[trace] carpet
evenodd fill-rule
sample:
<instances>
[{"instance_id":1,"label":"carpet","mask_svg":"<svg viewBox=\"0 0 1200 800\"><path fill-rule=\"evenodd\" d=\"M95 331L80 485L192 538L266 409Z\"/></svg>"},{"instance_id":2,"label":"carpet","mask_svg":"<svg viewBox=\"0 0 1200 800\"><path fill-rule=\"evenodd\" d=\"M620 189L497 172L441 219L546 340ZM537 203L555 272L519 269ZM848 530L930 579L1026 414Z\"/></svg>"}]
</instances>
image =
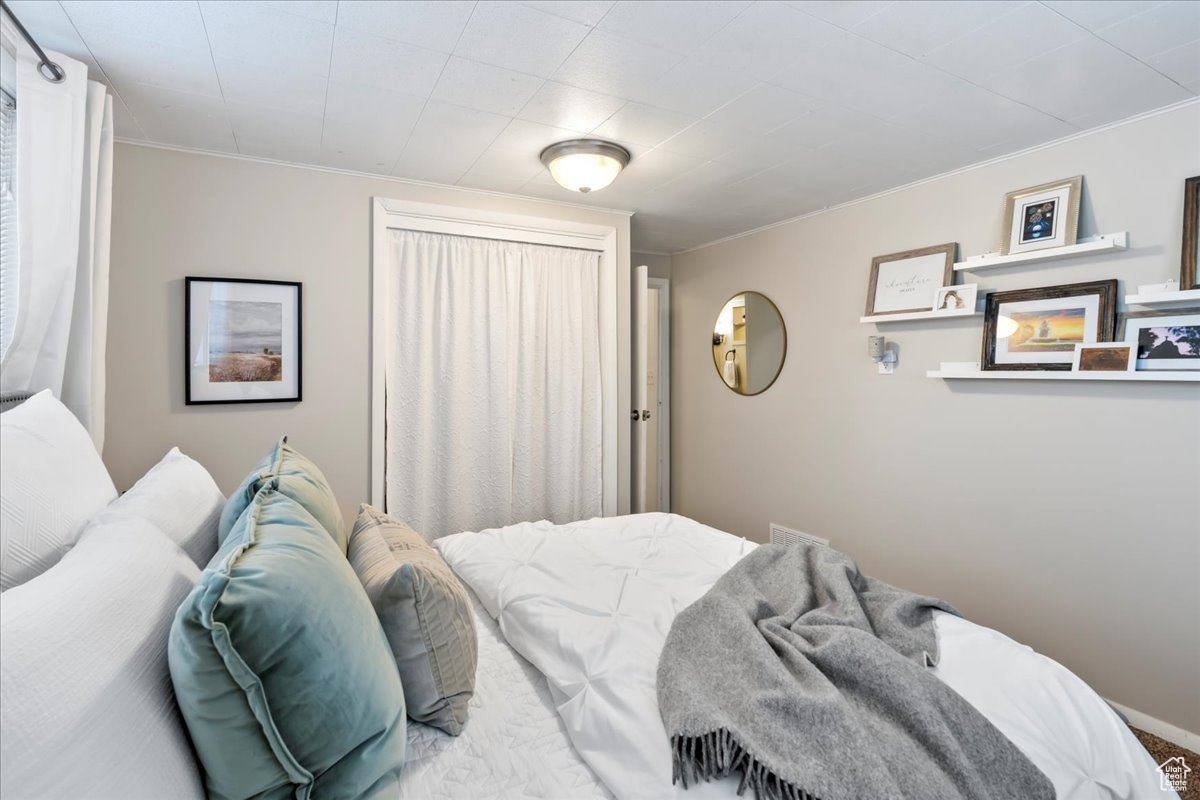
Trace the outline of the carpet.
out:
<instances>
[{"instance_id":1,"label":"carpet","mask_svg":"<svg viewBox=\"0 0 1200 800\"><path fill-rule=\"evenodd\" d=\"M1156 764L1160 764L1169 759L1178 756L1183 756L1185 762L1193 771L1189 774L1187 788L1178 794L1182 800L1200 800L1200 755L1135 727L1129 726L1150 754Z\"/></svg>"}]
</instances>

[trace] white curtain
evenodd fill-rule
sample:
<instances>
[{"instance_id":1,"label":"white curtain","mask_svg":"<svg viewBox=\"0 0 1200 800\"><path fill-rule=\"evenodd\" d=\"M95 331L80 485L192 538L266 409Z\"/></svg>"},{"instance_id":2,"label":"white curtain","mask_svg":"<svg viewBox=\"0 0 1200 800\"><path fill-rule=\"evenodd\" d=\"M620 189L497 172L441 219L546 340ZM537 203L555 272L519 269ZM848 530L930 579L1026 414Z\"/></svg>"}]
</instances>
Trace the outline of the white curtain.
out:
<instances>
[{"instance_id":1,"label":"white curtain","mask_svg":"<svg viewBox=\"0 0 1200 800\"><path fill-rule=\"evenodd\" d=\"M466 237L392 230L393 261L389 268L386 357L386 510L430 537L542 518L561 523L602 514L602 396L599 297L600 257L598 252Z\"/></svg>"},{"instance_id":2,"label":"white curtain","mask_svg":"<svg viewBox=\"0 0 1200 800\"><path fill-rule=\"evenodd\" d=\"M53 84L38 74L36 57L22 41L16 48L18 273L17 278L17 307L11 342L0 363L0 392L51 390L80 418L100 450L103 444L104 406L104 366L107 319L112 160L112 103L103 84L88 81L86 65L56 52L49 55L67 74L61 83Z\"/></svg>"}]
</instances>

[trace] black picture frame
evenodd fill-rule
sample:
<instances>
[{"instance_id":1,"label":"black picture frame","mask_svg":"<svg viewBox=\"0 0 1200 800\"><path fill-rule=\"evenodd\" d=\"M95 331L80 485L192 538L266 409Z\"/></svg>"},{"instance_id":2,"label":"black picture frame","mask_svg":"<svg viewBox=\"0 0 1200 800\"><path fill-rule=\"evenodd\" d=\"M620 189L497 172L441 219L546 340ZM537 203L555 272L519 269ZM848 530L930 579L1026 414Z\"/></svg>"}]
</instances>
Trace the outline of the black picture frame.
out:
<instances>
[{"instance_id":1,"label":"black picture frame","mask_svg":"<svg viewBox=\"0 0 1200 800\"><path fill-rule=\"evenodd\" d=\"M184 381L184 403L189 406L276 403L297 403L302 401L303 371L303 295L301 282L261 279L197 276L185 276L184 316L184 339L185 349L183 365ZM286 396L272 397L247 397L227 399L194 399L191 363L193 351L193 319L192 310L194 285L200 283L273 286L294 288L295 292L294 322L295 350L295 392Z\"/></svg>"},{"instance_id":2,"label":"black picture frame","mask_svg":"<svg viewBox=\"0 0 1200 800\"><path fill-rule=\"evenodd\" d=\"M1096 342L1104 342L1113 340L1116 317L1118 280L1111 279L1099 281L989 293L986 300L981 363L981 368L986 371L1027 370L1070 371L1072 367L1071 359L1059 362L996 363L996 345L1000 308L1002 304L1052 299L1063 299L1095 295L1099 297Z\"/></svg>"}]
</instances>

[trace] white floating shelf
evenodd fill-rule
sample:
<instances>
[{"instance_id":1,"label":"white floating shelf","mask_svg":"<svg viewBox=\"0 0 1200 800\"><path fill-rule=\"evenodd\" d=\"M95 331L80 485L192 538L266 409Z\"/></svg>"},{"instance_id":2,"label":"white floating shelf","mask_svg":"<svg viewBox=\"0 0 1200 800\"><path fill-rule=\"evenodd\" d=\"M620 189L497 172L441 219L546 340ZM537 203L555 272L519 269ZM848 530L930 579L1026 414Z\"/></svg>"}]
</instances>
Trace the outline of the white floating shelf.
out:
<instances>
[{"instance_id":1,"label":"white floating shelf","mask_svg":"<svg viewBox=\"0 0 1200 800\"><path fill-rule=\"evenodd\" d=\"M955 379L1047 380L1110 381L1155 382L1200 382L1200 371L1154 371L1108 372L1039 371L1003 370L992 371L960 372L932 370L925 373L928 378Z\"/></svg>"},{"instance_id":2,"label":"white floating shelf","mask_svg":"<svg viewBox=\"0 0 1200 800\"><path fill-rule=\"evenodd\" d=\"M953 267L955 271L985 269L1027 263L1124 250L1127 249L1127 231L1091 237L1073 245L1006 255L991 253L971 257L964 261L956 262Z\"/></svg>"},{"instance_id":3,"label":"white floating shelf","mask_svg":"<svg viewBox=\"0 0 1200 800\"><path fill-rule=\"evenodd\" d=\"M1192 303L1200 303L1200 288L1190 290L1179 290L1171 292L1163 292L1151 294L1137 294L1125 296L1125 305L1157 306L1165 307L1184 305Z\"/></svg>"},{"instance_id":4,"label":"white floating shelf","mask_svg":"<svg viewBox=\"0 0 1200 800\"><path fill-rule=\"evenodd\" d=\"M879 314L860 317L860 323L871 323L894 322L913 320L920 320L977 316L983 313L972 310L961 309L952 311L925 311L890 314Z\"/></svg>"}]
</instances>

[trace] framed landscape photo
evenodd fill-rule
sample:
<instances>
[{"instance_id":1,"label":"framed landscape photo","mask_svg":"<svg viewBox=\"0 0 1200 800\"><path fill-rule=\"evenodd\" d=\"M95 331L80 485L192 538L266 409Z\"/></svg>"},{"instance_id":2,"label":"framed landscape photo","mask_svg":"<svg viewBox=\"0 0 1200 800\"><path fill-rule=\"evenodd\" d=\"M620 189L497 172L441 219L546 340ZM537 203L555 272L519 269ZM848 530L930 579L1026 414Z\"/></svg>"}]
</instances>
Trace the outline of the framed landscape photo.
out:
<instances>
[{"instance_id":1,"label":"framed landscape photo","mask_svg":"<svg viewBox=\"0 0 1200 800\"><path fill-rule=\"evenodd\" d=\"M880 256L873 259L871 269L865 313L869 316L933 310L934 290L952 283L954 262L957 246L956 242Z\"/></svg>"},{"instance_id":2,"label":"framed landscape photo","mask_svg":"<svg viewBox=\"0 0 1200 800\"><path fill-rule=\"evenodd\" d=\"M1082 175L1010 192L1006 194L1001 241L1001 255L1007 255L1076 244L1082 181Z\"/></svg>"},{"instance_id":3,"label":"framed landscape photo","mask_svg":"<svg viewBox=\"0 0 1200 800\"><path fill-rule=\"evenodd\" d=\"M1071 370L1077 345L1109 341L1113 335L1117 293L1117 280L1101 281L992 293L987 296L981 364L982 370Z\"/></svg>"},{"instance_id":4,"label":"framed landscape photo","mask_svg":"<svg viewBox=\"0 0 1200 800\"><path fill-rule=\"evenodd\" d=\"M301 283L231 278L186 277L185 282L185 403L189 405L229 403L295 402L301 401Z\"/></svg>"},{"instance_id":5,"label":"framed landscape photo","mask_svg":"<svg viewBox=\"0 0 1200 800\"><path fill-rule=\"evenodd\" d=\"M978 284L966 284L956 286L943 286L936 290L934 301L934 311L938 313L948 313L969 311L974 312L976 304Z\"/></svg>"},{"instance_id":6,"label":"framed landscape photo","mask_svg":"<svg viewBox=\"0 0 1200 800\"><path fill-rule=\"evenodd\" d=\"M1117 332L1121 341L1136 346L1136 370L1200 370L1200 306L1165 310L1130 312L1123 314L1118 321Z\"/></svg>"},{"instance_id":7,"label":"framed landscape photo","mask_svg":"<svg viewBox=\"0 0 1200 800\"><path fill-rule=\"evenodd\" d=\"M1072 370L1082 372L1128 372L1134 369L1136 349L1133 345L1125 343L1102 342L1091 344L1080 344L1076 345Z\"/></svg>"},{"instance_id":8,"label":"framed landscape photo","mask_svg":"<svg viewBox=\"0 0 1200 800\"><path fill-rule=\"evenodd\" d=\"M1185 180L1183 227L1180 290L1200 289L1200 175Z\"/></svg>"}]
</instances>

